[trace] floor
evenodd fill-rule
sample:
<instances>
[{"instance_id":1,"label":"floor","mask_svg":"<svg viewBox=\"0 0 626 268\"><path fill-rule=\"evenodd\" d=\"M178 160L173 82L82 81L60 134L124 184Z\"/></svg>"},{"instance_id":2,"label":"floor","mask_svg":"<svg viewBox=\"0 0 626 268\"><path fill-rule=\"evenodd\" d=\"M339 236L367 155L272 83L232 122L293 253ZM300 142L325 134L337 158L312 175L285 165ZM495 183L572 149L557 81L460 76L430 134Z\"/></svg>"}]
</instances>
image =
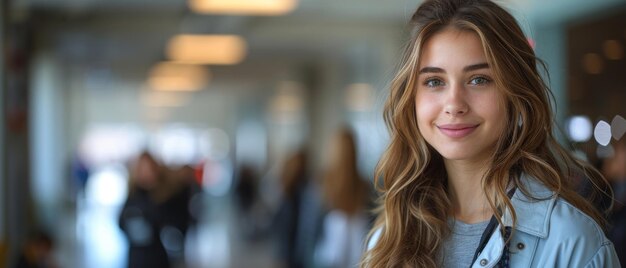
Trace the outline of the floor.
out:
<instances>
[{"instance_id":1,"label":"floor","mask_svg":"<svg viewBox=\"0 0 626 268\"><path fill-rule=\"evenodd\" d=\"M117 222L121 204L113 202L105 204L91 198L79 197L73 207L65 210L59 222L58 240L55 258L60 267L120 268L125 266L128 243L119 228ZM182 267L213 267L218 268L235 267L279 267L272 257L272 246L268 239L257 240L253 243L247 241L242 233L233 205L229 196L214 197L204 193L205 212L203 217L195 230L190 231L186 241L185 265L178 265Z\"/></svg>"}]
</instances>

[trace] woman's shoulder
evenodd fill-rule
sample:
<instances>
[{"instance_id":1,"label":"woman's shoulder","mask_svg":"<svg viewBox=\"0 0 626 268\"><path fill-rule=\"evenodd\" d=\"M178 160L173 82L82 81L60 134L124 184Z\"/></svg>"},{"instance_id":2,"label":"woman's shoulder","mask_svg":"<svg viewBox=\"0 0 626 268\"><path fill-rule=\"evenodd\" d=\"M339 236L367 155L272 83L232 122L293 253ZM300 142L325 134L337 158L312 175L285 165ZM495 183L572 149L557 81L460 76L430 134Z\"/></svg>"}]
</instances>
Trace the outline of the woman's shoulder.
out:
<instances>
[{"instance_id":1,"label":"woman's shoulder","mask_svg":"<svg viewBox=\"0 0 626 268\"><path fill-rule=\"evenodd\" d=\"M560 197L557 197L550 218L552 227L550 229L551 236L558 235L566 237L579 236L586 238L587 243L594 242L593 244L600 245L609 241L605 236L604 232L597 222L589 216L573 205Z\"/></svg>"},{"instance_id":2,"label":"woman's shoulder","mask_svg":"<svg viewBox=\"0 0 626 268\"><path fill-rule=\"evenodd\" d=\"M553 266L557 263L575 263L577 268L586 265L592 265L589 267L612 267L617 261L614 247L598 223L590 216L563 198L554 193L537 181L527 182L526 194L518 190L511 200L517 216L517 220L515 229L520 232L535 238L537 249L534 264L543 264L537 266L548 267ZM525 240L520 235L519 239Z\"/></svg>"},{"instance_id":3,"label":"woman's shoulder","mask_svg":"<svg viewBox=\"0 0 626 268\"><path fill-rule=\"evenodd\" d=\"M605 244L610 242L606 237L600 225L591 217L575 206L553 192L536 180L529 178L525 180L526 193L518 190L514 195L512 201L517 215L517 229L550 241L577 241L585 244L591 247L600 247Z\"/></svg>"},{"instance_id":4,"label":"woman's shoulder","mask_svg":"<svg viewBox=\"0 0 626 268\"><path fill-rule=\"evenodd\" d=\"M529 223L525 215L518 215L519 226L525 226L526 230L516 229L522 233L529 234L528 230L536 231L531 236L519 234L518 241L536 241L532 267L556 267L564 264L569 267L620 267L618 259L613 244L605 235L601 227L592 218L576 207L560 197L556 196L550 200L540 200L537 205L550 204L541 224ZM534 225L535 230L528 227ZM521 237L526 236L526 239Z\"/></svg>"}]
</instances>

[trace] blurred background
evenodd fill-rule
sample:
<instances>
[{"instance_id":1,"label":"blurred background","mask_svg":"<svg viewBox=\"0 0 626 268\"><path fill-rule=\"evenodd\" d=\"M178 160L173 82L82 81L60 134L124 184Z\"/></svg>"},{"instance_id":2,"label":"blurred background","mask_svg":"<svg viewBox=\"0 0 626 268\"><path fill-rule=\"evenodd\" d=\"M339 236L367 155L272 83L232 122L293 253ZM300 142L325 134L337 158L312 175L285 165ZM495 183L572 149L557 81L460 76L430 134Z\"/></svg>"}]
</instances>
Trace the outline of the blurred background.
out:
<instances>
[{"instance_id":1,"label":"blurred background","mask_svg":"<svg viewBox=\"0 0 626 268\"><path fill-rule=\"evenodd\" d=\"M357 257L373 215L368 213L375 195L371 188L372 172L388 140L381 113L386 91L406 37L405 25L420 0L0 0L0 267L163 267L349 267ZM575 145L577 154L603 170L616 186L616 197L624 200L626 173L626 58L626 0L501 0L503 4L518 18L537 54L547 62L562 143Z\"/></svg>"}]
</instances>

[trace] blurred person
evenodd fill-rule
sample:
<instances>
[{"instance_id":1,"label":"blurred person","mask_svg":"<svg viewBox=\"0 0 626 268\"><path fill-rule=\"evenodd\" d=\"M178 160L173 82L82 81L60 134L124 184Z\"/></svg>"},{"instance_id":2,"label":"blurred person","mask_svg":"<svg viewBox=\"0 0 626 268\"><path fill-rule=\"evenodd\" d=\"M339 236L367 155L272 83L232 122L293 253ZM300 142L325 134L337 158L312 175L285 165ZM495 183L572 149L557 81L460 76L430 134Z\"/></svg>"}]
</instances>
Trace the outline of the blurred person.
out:
<instances>
[{"instance_id":1,"label":"blurred person","mask_svg":"<svg viewBox=\"0 0 626 268\"><path fill-rule=\"evenodd\" d=\"M616 201L609 218L610 228L608 234L609 238L613 241L621 263L626 263L626 178L626 139L622 139L615 144L613 155L604 161L602 167L602 171L613 187L615 199Z\"/></svg>"},{"instance_id":2,"label":"blurred person","mask_svg":"<svg viewBox=\"0 0 626 268\"><path fill-rule=\"evenodd\" d=\"M200 186L195 178L195 170L189 164L172 170L168 170L166 179L162 185L168 190L162 198L162 202L158 203L158 211L161 216L162 222L162 226L160 232L160 238L168 254L170 261L174 267L180 267L184 266L185 246L186 237L190 229L196 225L203 209L201 198L202 191Z\"/></svg>"},{"instance_id":3,"label":"blurred person","mask_svg":"<svg viewBox=\"0 0 626 268\"><path fill-rule=\"evenodd\" d=\"M70 166L71 173L71 177L72 181L70 183L72 187L73 194L72 198L74 199L83 196L89 178L91 174L90 169L85 160L80 153L76 152L71 162L71 168Z\"/></svg>"},{"instance_id":4,"label":"blurred person","mask_svg":"<svg viewBox=\"0 0 626 268\"><path fill-rule=\"evenodd\" d=\"M613 209L618 210L623 208L626 201L626 139L621 139L613 147L614 150L612 155L603 162L601 169L604 175L613 186L614 196L616 200L621 201L616 203Z\"/></svg>"},{"instance_id":5,"label":"blurred person","mask_svg":"<svg viewBox=\"0 0 626 268\"><path fill-rule=\"evenodd\" d=\"M45 232L39 231L31 235L19 252L19 255L15 264L14 268L53 268L57 267L53 257L54 245L54 240Z\"/></svg>"},{"instance_id":6,"label":"blurred person","mask_svg":"<svg viewBox=\"0 0 626 268\"><path fill-rule=\"evenodd\" d=\"M283 267L295 268L306 267L312 258L313 245L318 227L318 218L319 211L316 205L316 196L310 182L309 175L308 155L305 150L300 150L286 159L280 174L280 184L282 196L279 206L272 225L277 244L278 258Z\"/></svg>"},{"instance_id":7,"label":"blurred person","mask_svg":"<svg viewBox=\"0 0 626 268\"><path fill-rule=\"evenodd\" d=\"M596 169L578 160L558 143L552 134L553 115L550 103L551 92L541 76L537 65L542 66L514 17L500 6L489 0L426 0L418 7L410 21L411 36L396 74L390 85L390 93L384 109L384 117L390 132L390 143L377 168L375 184L382 193L376 222L370 233L368 248L361 267L621 267L614 247L602 231L606 221L605 214L594 207L593 203L577 193L573 174L583 173L600 196L608 183Z\"/></svg>"},{"instance_id":8,"label":"blurred person","mask_svg":"<svg viewBox=\"0 0 626 268\"><path fill-rule=\"evenodd\" d=\"M237 177L238 177L237 183L235 187L235 191L238 205L241 209L245 211L249 211L253 205L258 196L258 181L259 179L254 169L250 165L244 164L239 168Z\"/></svg>"},{"instance_id":9,"label":"blurred person","mask_svg":"<svg viewBox=\"0 0 626 268\"><path fill-rule=\"evenodd\" d=\"M237 172L237 178L234 190L235 203L240 214L239 223L244 235L248 239L254 239L259 237L261 227L259 226L263 220L259 218L263 216L264 212L261 212L263 205L259 195L259 177L253 167L248 164L242 164Z\"/></svg>"},{"instance_id":10,"label":"blurred person","mask_svg":"<svg viewBox=\"0 0 626 268\"><path fill-rule=\"evenodd\" d=\"M188 165L184 165L179 171L179 175L180 181L188 193L189 200L189 209L191 220L192 225L196 225L203 215L206 208L203 204L204 195L204 191L202 187L202 180L198 178L199 170L198 172L199 164L195 167Z\"/></svg>"},{"instance_id":11,"label":"blurred person","mask_svg":"<svg viewBox=\"0 0 626 268\"><path fill-rule=\"evenodd\" d=\"M369 185L359 174L357 167L357 161L354 134L347 128L342 128L336 136L331 148L330 163L322 182L323 196L328 211L324 217L321 235L315 251L315 267L321 267L334 268L353 267L357 266L364 249L364 240L370 227L370 217L368 213L368 206L370 199Z\"/></svg>"},{"instance_id":12,"label":"blurred person","mask_svg":"<svg viewBox=\"0 0 626 268\"><path fill-rule=\"evenodd\" d=\"M159 205L165 201L167 188L165 182L164 168L155 160L150 153L142 152L132 167L129 182L129 194L120 214L119 223L120 228L127 237L129 241L128 264L128 268L151 267L160 267L167 268L171 267L167 252L161 240L160 232L164 224L164 215L161 213Z\"/></svg>"}]
</instances>

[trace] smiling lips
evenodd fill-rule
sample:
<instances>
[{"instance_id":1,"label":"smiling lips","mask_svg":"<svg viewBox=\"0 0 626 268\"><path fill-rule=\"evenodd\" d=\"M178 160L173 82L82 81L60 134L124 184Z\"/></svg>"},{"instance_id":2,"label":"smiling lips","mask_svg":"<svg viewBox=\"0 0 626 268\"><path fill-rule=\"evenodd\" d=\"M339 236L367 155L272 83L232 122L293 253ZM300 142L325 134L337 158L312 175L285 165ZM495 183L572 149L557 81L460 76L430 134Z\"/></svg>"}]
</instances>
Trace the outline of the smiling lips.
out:
<instances>
[{"instance_id":1,"label":"smiling lips","mask_svg":"<svg viewBox=\"0 0 626 268\"><path fill-rule=\"evenodd\" d=\"M437 125L438 129L445 135L451 138L462 138L472 133L479 125L477 124L445 124L443 125Z\"/></svg>"}]
</instances>

